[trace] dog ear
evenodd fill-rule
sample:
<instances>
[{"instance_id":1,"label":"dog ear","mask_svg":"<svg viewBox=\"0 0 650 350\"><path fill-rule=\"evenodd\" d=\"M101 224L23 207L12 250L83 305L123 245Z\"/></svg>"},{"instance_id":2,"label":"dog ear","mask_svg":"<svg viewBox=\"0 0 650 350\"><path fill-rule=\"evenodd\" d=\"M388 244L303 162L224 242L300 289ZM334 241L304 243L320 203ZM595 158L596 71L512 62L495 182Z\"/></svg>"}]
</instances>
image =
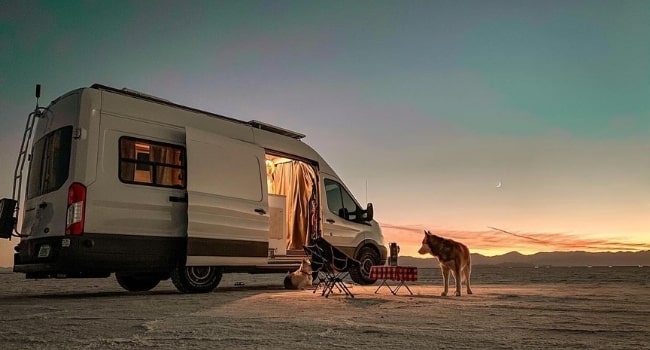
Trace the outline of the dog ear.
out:
<instances>
[{"instance_id":1,"label":"dog ear","mask_svg":"<svg viewBox=\"0 0 650 350\"><path fill-rule=\"evenodd\" d=\"M427 230L424 231L424 232L426 236L431 236L431 233Z\"/></svg>"}]
</instances>

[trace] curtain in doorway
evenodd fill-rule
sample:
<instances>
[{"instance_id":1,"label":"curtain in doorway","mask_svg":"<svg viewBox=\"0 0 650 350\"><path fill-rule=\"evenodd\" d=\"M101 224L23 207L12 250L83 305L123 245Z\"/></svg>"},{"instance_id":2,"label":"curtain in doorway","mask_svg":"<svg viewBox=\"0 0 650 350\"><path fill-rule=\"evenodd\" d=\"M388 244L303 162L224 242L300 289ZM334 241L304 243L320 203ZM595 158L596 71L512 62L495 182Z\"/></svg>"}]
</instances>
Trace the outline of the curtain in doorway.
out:
<instances>
[{"instance_id":1,"label":"curtain in doorway","mask_svg":"<svg viewBox=\"0 0 650 350\"><path fill-rule=\"evenodd\" d=\"M302 250L302 246L307 243L307 237L315 234L310 232L317 231L317 214L315 213L317 206L317 201L315 193L317 193L316 184L316 176L312 167L304 162L294 161L284 163L276 164L273 182L275 193L286 196L287 200L287 216L288 220L287 235L287 249L297 249Z\"/></svg>"}]
</instances>

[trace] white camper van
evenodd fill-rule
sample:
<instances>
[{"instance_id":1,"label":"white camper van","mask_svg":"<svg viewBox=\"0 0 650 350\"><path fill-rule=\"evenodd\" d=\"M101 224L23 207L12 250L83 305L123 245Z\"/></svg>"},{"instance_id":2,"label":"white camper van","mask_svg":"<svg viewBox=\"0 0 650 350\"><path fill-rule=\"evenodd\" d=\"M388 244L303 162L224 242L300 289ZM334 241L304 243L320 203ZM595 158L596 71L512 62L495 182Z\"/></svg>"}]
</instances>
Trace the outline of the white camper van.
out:
<instances>
[{"instance_id":1,"label":"white camper van","mask_svg":"<svg viewBox=\"0 0 650 350\"><path fill-rule=\"evenodd\" d=\"M20 237L14 258L14 271L25 273L27 278L70 277L107 277L114 273L120 285L131 292L153 289L161 280L170 278L180 292L207 292L216 288L224 272L285 272L297 268L304 255L303 246L320 236L363 263L360 269L351 272L352 279L359 284L375 283L369 277L370 266L386 263L387 252L379 225L373 219L372 205L363 208L323 158L301 140L304 135L257 121L246 122L180 105L142 93L95 84L72 91L56 99L47 107L37 107L28 120L14 179L14 195L0 202L0 238ZM29 169L22 204L21 197L23 165Z\"/></svg>"}]
</instances>

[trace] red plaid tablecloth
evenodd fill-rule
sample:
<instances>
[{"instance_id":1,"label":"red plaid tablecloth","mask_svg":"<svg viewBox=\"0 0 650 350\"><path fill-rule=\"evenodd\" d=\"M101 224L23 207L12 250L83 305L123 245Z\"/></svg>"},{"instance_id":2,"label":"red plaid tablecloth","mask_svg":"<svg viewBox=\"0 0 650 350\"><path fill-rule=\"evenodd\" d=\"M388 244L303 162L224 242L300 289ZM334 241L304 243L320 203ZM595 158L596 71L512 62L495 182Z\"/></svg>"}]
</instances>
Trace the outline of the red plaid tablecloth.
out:
<instances>
[{"instance_id":1,"label":"red plaid tablecloth","mask_svg":"<svg viewBox=\"0 0 650 350\"><path fill-rule=\"evenodd\" d=\"M405 281L417 281L418 277L417 271L417 267L409 266L372 266L370 273L370 279L386 280Z\"/></svg>"}]
</instances>

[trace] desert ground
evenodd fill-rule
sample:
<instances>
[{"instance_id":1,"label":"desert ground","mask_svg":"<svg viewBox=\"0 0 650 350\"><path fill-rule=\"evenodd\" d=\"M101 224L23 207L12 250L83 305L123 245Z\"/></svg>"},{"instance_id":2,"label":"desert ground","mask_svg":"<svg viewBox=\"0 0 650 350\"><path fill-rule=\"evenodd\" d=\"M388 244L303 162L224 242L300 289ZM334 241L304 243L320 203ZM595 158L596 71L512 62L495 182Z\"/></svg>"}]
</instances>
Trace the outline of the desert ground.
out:
<instances>
[{"instance_id":1,"label":"desert ground","mask_svg":"<svg viewBox=\"0 0 650 350\"><path fill-rule=\"evenodd\" d=\"M646 348L650 342L650 267L636 267L625 270L549 269L545 272L530 268L515 270L475 267L474 272L473 295L441 297L441 280L438 269L420 269L420 280L410 284L413 296L404 289L394 296L385 287L376 292L377 286L350 285L354 298L335 293L327 299L311 290L284 290L282 284L283 275L226 274L215 292L204 294L180 294L168 280L149 292L132 293L122 290L114 279L26 280L22 274L0 273L0 349L273 349L637 349Z\"/></svg>"}]
</instances>

